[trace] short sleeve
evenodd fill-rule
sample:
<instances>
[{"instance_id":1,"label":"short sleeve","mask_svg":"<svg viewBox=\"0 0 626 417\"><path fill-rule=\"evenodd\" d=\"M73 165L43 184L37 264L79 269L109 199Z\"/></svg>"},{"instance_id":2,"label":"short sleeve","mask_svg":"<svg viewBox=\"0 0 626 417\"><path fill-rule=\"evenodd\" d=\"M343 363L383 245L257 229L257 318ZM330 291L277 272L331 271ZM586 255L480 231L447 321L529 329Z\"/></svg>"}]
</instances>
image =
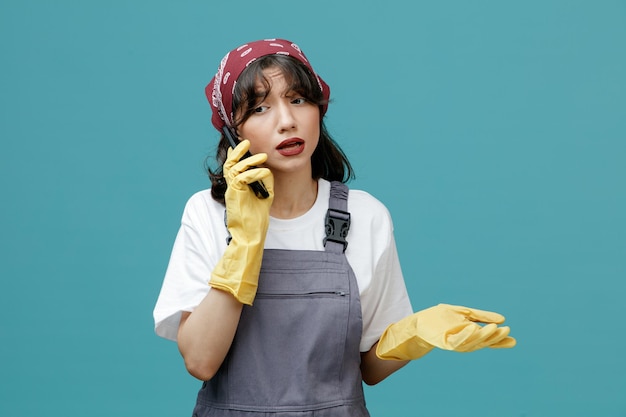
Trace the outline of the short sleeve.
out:
<instances>
[{"instance_id":1,"label":"short sleeve","mask_svg":"<svg viewBox=\"0 0 626 417\"><path fill-rule=\"evenodd\" d=\"M180 227L176 237L161 289L153 312L156 335L176 341L182 311L193 311L211 289L208 283L211 273L225 246L226 232L223 223L216 222L215 218L219 216L220 207L214 207L216 203L209 201L210 197L205 191L191 197L187 203L183 214ZM225 244L220 245L220 238Z\"/></svg>"},{"instance_id":2,"label":"short sleeve","mask_svg":"<svg viewBox=\"0 0 626 417\"><path fill-rule=\"evenodd\" d=\"M368 351L379 339L385 329L391 324L413 313L412 307L406 287L396 247L391 219L385 209L386 218L379 225L378 236L386 236L385 245L373 268L373 273L369 285L361 294L361 299L363 315L363 333L360 346L362 352Z\"/></svg>"}]
</instances>

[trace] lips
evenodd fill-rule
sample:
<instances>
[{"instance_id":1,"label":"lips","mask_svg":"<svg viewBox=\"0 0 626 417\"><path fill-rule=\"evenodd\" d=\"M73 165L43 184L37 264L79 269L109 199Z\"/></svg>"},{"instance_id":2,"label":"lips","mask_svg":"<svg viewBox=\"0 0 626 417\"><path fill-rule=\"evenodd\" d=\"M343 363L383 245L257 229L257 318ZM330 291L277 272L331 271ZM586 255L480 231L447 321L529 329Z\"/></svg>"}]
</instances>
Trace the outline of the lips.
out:
<instances>
[{"instance_id":1,"label":"lips","mask_svg":"<svg viewBox=\"0 0 626 417\"><path fill-rule=\"evenodd\" d=\"M276 148L279 153L284 156L291 156L300 154L304 150L305 144L303 140L299 138L290 138L281 142Z\"/></svg>"}]
</instances>

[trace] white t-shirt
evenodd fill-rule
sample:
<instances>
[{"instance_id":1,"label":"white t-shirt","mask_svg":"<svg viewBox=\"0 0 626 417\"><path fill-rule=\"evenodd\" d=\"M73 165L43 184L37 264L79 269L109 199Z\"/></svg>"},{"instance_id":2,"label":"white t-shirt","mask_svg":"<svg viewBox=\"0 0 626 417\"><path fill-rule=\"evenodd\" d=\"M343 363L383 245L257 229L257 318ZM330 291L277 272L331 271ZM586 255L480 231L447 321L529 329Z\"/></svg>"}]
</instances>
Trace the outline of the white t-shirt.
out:
<instances>
[{"instance_id":1,"label":"white t-shirt","mask_svg":"<svg viewBox=\"0 0 626 417\"><path fill-rule=\"evenodd\" d=\"M368 351L388 325L405 317L413 312L404 281L396 249L391 216L383 204L368 193L358 190L349 190L348 209L351 215L351 225L347 238L348 244L345 254L356 276L360 294L363 320L363 333L360 345L360 351ZM226 248L227 231L224 222L224 206L212 199L209 189L193 195L187 202L160 293L154 311L155 328L157 335L175 341L182 311L192 312L212 288L208 285L211 272ZM303 215L293 219L279 219L271 217L265 244L265 249L314 250L323 251L324 225L330 192L330 182L319 179L318 195L313 207Z\"/></svg>"}]
</instances>

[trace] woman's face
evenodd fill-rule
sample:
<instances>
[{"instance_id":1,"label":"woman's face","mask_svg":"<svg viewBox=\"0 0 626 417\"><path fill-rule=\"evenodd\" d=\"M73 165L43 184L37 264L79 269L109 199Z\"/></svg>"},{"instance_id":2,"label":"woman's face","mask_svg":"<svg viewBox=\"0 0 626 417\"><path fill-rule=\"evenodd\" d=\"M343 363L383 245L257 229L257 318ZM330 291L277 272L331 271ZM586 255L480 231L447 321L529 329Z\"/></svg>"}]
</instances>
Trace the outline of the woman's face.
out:
<instances>
[{"instance_id":1,"label":"woman's face","mask_svg":"<svg viewBox=\"0 0 626 417\"><path fill-rule=\"evenodd\" d=\"M269 82L270 92L265 91L265 87L262 82L257 82L256 93L260 98L249 118L238 127L239 136L244 139L248 139L251 143L250 152L254 154L263 152L267 154L268 158L264 166L270 168L275 175L282 173L288 173L305 169L311 171L311 157L318 143L320 134L320 113L318 105L308 102L299 94L290 90L280 69L273 67L262 71Z\"/></svg>"}]
</instances>

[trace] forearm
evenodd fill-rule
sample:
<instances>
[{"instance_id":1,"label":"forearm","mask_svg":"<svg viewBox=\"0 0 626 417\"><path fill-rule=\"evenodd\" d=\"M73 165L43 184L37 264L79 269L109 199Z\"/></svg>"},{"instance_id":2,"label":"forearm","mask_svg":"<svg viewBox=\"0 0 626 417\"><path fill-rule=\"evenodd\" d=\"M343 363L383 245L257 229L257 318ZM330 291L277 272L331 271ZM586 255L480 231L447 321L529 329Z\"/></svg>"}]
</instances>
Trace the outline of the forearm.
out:
<instances>
[{"instance_id":1,"label":"forearm","mask_svg":"<svg viewBox=\"0 0 626 417\"><path fill-rule=\"evenodd\" d=\"M368 385L374 385L382 381L390 375L406 365L410 361L383 360L377 357L376 352L377 343L372 346L370 350L361 354L361 372L363 381Z\"/></svg>"},{"instance_id":2,"label":"forearm","mask_svg":"<svg viewBox=\"0 0 626 417\"><path fill-rule=\"evenodd\" d=\"M178 347L184 359L185 365L189 373L200 380L208 380L217 372L230 348L238 325L243 305L235 299L232 295L223 291L213 288L192 313L183 313L178 333Z\"/></svg>"}]
</instances>

